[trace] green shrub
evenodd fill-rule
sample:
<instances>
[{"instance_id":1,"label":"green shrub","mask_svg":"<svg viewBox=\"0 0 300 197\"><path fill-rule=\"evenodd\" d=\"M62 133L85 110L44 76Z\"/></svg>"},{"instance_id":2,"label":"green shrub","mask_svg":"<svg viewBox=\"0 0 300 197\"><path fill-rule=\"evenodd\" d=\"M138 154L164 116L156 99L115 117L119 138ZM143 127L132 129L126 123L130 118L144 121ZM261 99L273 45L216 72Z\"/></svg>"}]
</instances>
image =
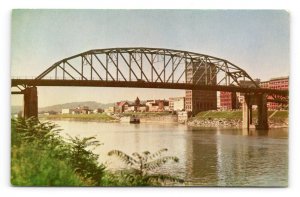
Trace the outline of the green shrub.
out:
<instances>
[{"instance_id":1,"label":"green shrub","mask_svg":"<svg viewBox=\"0 0 300 197\"><path fill-rule=\"evenodd\" d=\"M93 154L88 148L90 146L96 146L101 145L96 141L92 141L94 137L81 139L77 138L71 138L69 143L64 141L58 133L60 131L55 124L48 122L42 123L33 118L25 119L12 119L11 129L12 133L11 150L11 184L18 186L96 186L100 185L104 170L104 165L99 165L97 161L98 155Z\"/></svg>"}]
</instances>

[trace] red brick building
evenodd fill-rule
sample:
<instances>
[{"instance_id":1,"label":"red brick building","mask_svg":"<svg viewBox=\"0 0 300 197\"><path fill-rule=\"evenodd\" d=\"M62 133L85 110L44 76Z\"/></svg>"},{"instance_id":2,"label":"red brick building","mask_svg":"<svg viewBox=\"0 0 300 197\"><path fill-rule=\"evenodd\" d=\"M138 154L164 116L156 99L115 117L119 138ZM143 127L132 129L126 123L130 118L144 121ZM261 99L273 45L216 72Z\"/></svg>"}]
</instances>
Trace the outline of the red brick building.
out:
<instances>
[{"instance_id":1,"label":"red brick building","mask_svg":"<svg viewBox=\"0 0 300 197\"><path fill-rule=\"evenodd\" d=\"M229 92L220 92L220 109L228 110L233 109L237 109L241 107L241 102L242 104L244 99L244 95L243 93ZM242 87L256 87L254 83L253 85L253 82L249 80L242 80L238 82L240 83ZM260 80L259 79L255 79L254 81L258 86L260 82Z\"/></svg>"},{"instance_id":2,"label":"red brick building","mask_svg":"<svg viewBox=\"0 0 300 197\"><path fill-rule=\"evenodd\" d=\"M239 108L239 104L237 96L235 92L220 92L220 108L226 110L233 109L237 109Z\"/></svg>"},{"instance_id":3,"label":"red brick building","mask_svg":"<svg viewBox=\"0 0 300 197\"><path fill-rule=\"evenodd\" d=\"M286 77L271 78L269 81L265 81L260 83L260 87L265 88L275 89L280 90L288 90L289 86L289 78L288 76ZM267 105L269 110L274 110L282 107L281 104L275 103L271 103L270 101Z\"/></svg>"}]
</instances>

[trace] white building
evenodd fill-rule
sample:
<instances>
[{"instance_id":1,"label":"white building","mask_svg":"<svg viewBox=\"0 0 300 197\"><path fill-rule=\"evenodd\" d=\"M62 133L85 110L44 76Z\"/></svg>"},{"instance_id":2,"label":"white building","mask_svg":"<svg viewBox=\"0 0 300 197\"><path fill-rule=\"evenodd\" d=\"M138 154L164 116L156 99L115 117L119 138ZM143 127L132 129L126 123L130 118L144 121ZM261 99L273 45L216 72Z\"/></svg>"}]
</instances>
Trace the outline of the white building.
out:
<instances>
[{"instance_id":1,"label":"white building","mask_svg":"<svg viewBox=\"0 0 300 197\"><path fill-rule=\"evenodd\" d=\"M169 99L169 107L171 111L184 111L185 109L185 97L172 97L170 98Z\"/></svg>"},{"instance_id":2,"label":"white building","mask_svg":"<svg viewBox=\"0 0 300 197\"><path fill-rule=\"evenodd\" d=\"M72 110L70 109L62 109L61 114L71 114L72 112Z\"/></svg>"}]
</instances>

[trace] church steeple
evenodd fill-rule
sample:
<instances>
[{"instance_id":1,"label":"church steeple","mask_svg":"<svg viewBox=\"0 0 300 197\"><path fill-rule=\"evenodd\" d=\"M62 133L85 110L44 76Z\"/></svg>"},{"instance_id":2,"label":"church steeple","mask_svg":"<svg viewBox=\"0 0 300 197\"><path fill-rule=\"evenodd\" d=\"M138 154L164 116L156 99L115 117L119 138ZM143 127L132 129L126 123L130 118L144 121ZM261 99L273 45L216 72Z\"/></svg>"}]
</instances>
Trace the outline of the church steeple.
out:
<instances>
[{"instance_id":1,"label":"church steeple","mask_svg":"<svg viewBox=\"0 0 300 197\"><path fill-rule=\"evenodd\" d=\"M140 99L137 97L135 101L135 105L138 106L140 105Z\"/></svg>"}]
</instances>

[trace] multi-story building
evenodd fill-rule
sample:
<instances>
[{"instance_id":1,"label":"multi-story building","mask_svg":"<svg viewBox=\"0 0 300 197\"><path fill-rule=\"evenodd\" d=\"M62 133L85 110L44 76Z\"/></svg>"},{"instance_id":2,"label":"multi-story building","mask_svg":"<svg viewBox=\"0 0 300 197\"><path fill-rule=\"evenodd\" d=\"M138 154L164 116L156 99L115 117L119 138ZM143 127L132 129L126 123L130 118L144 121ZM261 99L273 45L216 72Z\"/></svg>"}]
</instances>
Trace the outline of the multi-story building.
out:
<instances>
[{"instance_id":1,"label":"multi-story building","mask_svg":"<svg viewBox=\"0 0 300 197\"><path fill-rule=\"evenodd\" d=\"M146 102L146 106L148 106L149 112L159 112L168 111L169 109L169 101L165 100L149 100Z\"/></svg>"},{"instance_id":2,"label":"multi-story building","mask_svg":"<svg viewBox=\"0 0 300 197\"><path fill-rule=\"evenodd\" d=\"M280 90L288 90L289 86L289 78L287 75L286 77L282 77L272 78L268 81L265 81L260 83L260 87L265 88L275 89ZM269 101L267 105L269 110L274 110L282 107L282 105L277 103L270 102Z\"/></svg>"},{"instance_id":3,"label":"multi-story building","mask_svg":"<svg viewBox=\"0 0 300 197\"><path fill-rule=\"evenodd\" d=\"M236 92L220 92L220 108L225 110L234 109L238 109L239 107L239 103L238 98Z\"/></svg>"},{"instance_id":4,"label":"multi-story building","mask_svg":"<svg viewBox=\"0 0 300 197\"><path fill-rule=\"evenodd\" d=\"M195 115L196 114L201 111L212 110L217 109L217 92L215 91L190 90L189 90L186 90L185 105L185 107L186 111L190 112ZM216 77L213 79L211 79L212 75L211 76L209 72L215 73L214 72L216 68L217 67L212 64L211 63L209 71L205 69L205 68L200 62L196 63L195 62L190 64L187 68L186 79L188 83L199 84L203 84L205 86L206 82L210 82L211 86L216 84Z\"/></svg>"},{"instance_id":5,"label":"multi-story building","mask_svg":"<svg viewBox=\"0 0 300 197\"><path fill-rule=\"evenodd\" d=\"M220 109L226 109L224 110L233 109L237 109L241 107L241 103L245 102L244 101L244 95L243 93L235 92L220 92ZM241 80L239 82L242 87L256 87L256 86L252 81L248 80ZM260 80L259 79L255 79L254 81L258 86L260 82Z\"/></svg>"},{"instance_id":6,"label":"multi-story building","mask_svg":"<svg viewBox=\"0 0 300 197\"><path fill-rule=\"evenodd\" d=\"M169 110L172 111L181 111L185 110L185 97L170 97L169 100Z\"/></svg>"}]
</instances>

